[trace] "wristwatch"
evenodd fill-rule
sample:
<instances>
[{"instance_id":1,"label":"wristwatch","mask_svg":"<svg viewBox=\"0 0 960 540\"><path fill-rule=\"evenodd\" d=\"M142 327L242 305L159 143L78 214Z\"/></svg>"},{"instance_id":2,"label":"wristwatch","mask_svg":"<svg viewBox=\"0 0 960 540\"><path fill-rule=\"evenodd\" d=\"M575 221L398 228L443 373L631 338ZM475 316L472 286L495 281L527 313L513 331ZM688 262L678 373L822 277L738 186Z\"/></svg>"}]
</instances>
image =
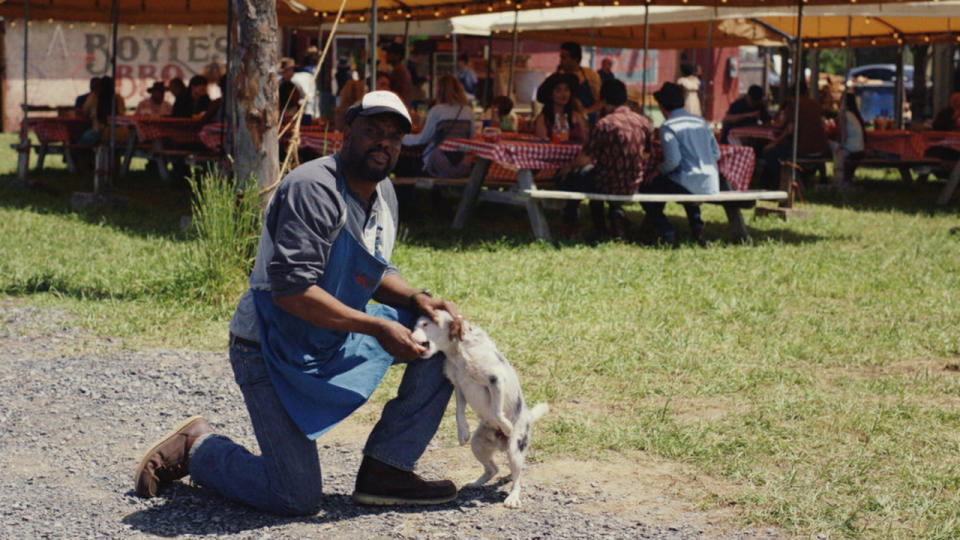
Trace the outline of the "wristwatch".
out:
<instances>
[{"instance_id":1,"label":"wristwatch","mask_svg":"<svg viewBox=\"0 0 960 540\"><path fill-rule=\"evenodd\" d=\"M410 303L415 309L418 305L415 299L415 297L422 294L432 298L432 295L429 290L424 289L414 293L409 297Z\"/></svg>"}]
</instances>

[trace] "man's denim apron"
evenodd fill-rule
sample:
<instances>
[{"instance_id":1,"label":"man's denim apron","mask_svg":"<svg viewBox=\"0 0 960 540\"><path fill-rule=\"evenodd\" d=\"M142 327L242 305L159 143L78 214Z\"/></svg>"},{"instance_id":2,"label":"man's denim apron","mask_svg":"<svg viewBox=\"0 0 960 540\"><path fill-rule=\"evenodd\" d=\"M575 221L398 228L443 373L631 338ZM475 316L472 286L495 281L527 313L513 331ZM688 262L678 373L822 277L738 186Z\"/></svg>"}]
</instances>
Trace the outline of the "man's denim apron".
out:
<instances>
[{"instance_id":1,"label":"man's denim apron","mask_svg":"<svg viewBox=\"0 0 960 540\"><path fill-rule=\"evenodd\" d=\"M318 327L289 313L275 304L270 291L254 290L254 300L259 324L261 347L267 369L277 394L289 414L306 436L314 440L360 407L371 395L394 360L372 336ZM381 318L400 322L409 328L413 314L383 305L367 305L379 284L387 265L379 250L380 238L376 239L375 255L371 254L343 227L330 250L329 262L317 285L347 306Z\"/></svg>"}]
</instances>

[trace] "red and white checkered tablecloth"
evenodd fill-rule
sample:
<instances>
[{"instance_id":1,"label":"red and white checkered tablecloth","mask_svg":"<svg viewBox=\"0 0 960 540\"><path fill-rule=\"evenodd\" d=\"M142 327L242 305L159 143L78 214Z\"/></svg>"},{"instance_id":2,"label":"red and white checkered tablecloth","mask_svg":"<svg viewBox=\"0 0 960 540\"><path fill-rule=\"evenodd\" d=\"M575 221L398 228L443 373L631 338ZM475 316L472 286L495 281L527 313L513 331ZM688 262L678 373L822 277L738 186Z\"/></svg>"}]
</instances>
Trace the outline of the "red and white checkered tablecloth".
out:
<instances>
[{"instance_id":1,"label":"red and white checkered tablecloth","mask_svg":"<svg viewBox=\"0 0 960 540\"><path fill-rule=\"evenodd\" d=\"M476 139L449 139L440 144L439 149L447 151L461 151L492 160L501 170L493 173L493 165L487 175L496 178L516 178L516 171L522 168L553 170L564 166L574 159L581 149L581 145L522 142L505 140L494 143ZM755 152L750 146L720 145L720 157L718 163L718 169L729 181L733 190L742 191L748 190L755 164ZM650 179L657 174L656 169L662 161L659 146L655 144L653 155L646 161L645 178ZM543 178L539 174L536 179Z\"/></svg>"},{"instance_id":2,"label":"red and white checkered tablecloth","mask_svg":"<svg viewBox=\"0 0 960 540\"><path fill-rule=\"evenodd\" d=\"M480 139L447 139L440 144L438 148L444 151L460 151L465 152L519 169L556 169L564 166L574 159L581 149L581 145L575 144L557 144L517 140L502 139L498 142L490 142Z\"/></svg>"},{"instance_id":3,"label":"red and white checkered tablecloth","mask_svg":"<svg viewBox=\"0 0 960 540\"><path fill-rule=\"evenodd\" d=\"M157 139L167 138L175 143L183 144L202 143L199 134L203 126L201 122L188 118L141 116L119 116L115 119L118 125L134 125L140 142L148 142Z\"/></svg>"},{"instance_id":4,"label":"red and white checkered tablecloth","mask_svg":"<svg viewBox=\"0 0 960 540\"><path fill-rule=\"evenodd\" d=\"M223 123L213 123L203 126L199 133L200 140L211 150L215 152L220 152L223 139L223 131L225 127Z\"/></svg>"},{"instance_id":5,"label":"red and white checkered tablecloth","mask_svg":"<svg viewBox=\"0 0 960 540\"><path fill-rule=\"evenodd\" d=\"M66 142L71 142L76 141L90 124L89 119L78 117L36 117L27 119L27 126L35 132L39 141L43 143Z\"/></svg>"},{"instance_id":6,"label":"red and white checkered tablecloth","mask_svg":"<svg viewBox=\"0 0 960 540\"><path fill-rule=\"evenodd\" d=\"M727 139L731 145L742 145L744 139L757 139L772 140L776 138L780 131L780 128L769 126L740 126L742 127L731 128L727 135Z\"/></svg>"},{"instance_id":7,"label":"red and white checkered tablecloth","mask_svg":"<svg viewBox=\"0 0 960 540\"><path fill-rule=\"evenodd\" d=\"M340 151L342 144L342 132L330 131L325 134L316 132L308 133L301 133L300 138L300 146L309 148L323 155L328 155L336 153Z\"/></svg>"},{"instance_id":8,"label":"red and white checkered tablecloth","mask_svg":"<svg viewBox=\"0 0 960 540\"><path fill-rule=\"evenodd\" d=\"M755 164L755 153L752 147L733 145L719 145L720 155L718 162L718 170L729 182L733 191L747 191L749 187ZM654 144L651 159L647 159L644 175L645 180L652 180L658 173L657 169L662 162L663 158L659 144Z\"/></svg>"}]
</instances>

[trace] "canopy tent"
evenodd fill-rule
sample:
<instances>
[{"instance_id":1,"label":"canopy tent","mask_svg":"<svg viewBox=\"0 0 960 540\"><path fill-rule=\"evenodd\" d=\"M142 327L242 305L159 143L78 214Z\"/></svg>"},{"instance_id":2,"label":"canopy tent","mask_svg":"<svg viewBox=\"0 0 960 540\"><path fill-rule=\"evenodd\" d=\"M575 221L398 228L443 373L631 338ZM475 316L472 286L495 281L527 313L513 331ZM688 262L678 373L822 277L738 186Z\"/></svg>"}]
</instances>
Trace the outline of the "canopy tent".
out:
<instances>
[{"instance_id":1,"label":"canopy tent","mask_svg":"<svg viewBox=\"0 0 960 540\"><path fill-rule=\"evenodd\" d=\"M848 16L852 17L851 41L853 46L875 46L898 45L898 40L908 43L960 42L960 0L921 2L820 5L804 4L803 41L819 47L843 47L847 36ZM796 6L770 6L769 1L753 7L739 6L731 0L717 8L664 6L661 1L649 10L650 48L684 48L702 46L706 42L710 20L714 20L713 39L715 46L761 45L777 45L795 37L797 32ZM572 40L603 47L640 47L643 41L644 8L635 6L603 7L532 10L519 13L517 27L524 39L552 42ZM512 32L515 14L500 13L455 18L453 23L471 27L488 26L493 32Z\"/></svg>"},{"instance_id":2,"label":"canopy tent","mask_svg":"<svg viewBox=\"0 0 960 540\"><path fill-rule=\"evenodd\" d=\"M408 20L443 20L466 15L485 14L557 7L571 7L588 8L581 0L540 0L524 2L520 0L472 0L468 1L436 0L377 0L377 24ZM127 24L219 24L225 22L226 0L118 0L118 19ZM31 18L45 20L86 21L107 22L111 20L111 0L32 0L30 4ZM284 26L304 26L331 22L341 4L338 0L277 0L279 23ZM712 8L723 5L718 9L797 6L796 0L707 0L656 0L651 12L662 6L705 6ZM371 0L346 0L343 23L369 23L371 15ZM0 3L0 16L11 19L23 18L25 0L7 0ZM843 0L805 0L803 9L811 9L817 6L845 4ZM609 0L615 6L641 8L647 3L643 0ZM896 0L880 0L887 5L896 6L903 3ZM851 8L858 9L863 4L854 4Z\"/></svg>"}]
</instances>

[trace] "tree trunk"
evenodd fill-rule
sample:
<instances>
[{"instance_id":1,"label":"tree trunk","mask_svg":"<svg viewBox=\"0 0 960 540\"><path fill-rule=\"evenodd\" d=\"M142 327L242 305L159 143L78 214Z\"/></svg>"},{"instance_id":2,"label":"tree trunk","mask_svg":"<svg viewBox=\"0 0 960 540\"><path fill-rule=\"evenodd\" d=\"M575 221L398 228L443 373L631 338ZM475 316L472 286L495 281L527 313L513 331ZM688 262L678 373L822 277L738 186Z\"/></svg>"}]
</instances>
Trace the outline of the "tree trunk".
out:
<instances>
[{"instance_id":1,"label":"tree trunk","mask_svg":"<svg viewBox=\"0 0 960 540\"><path fill-rule=\"evenodd\" d=\"M231 0L235 16L234 28L227 30L236 32L236 45L233 49L231 84L233 95L232 125L235 126L233 141L234 171L238 180L242 184L252 177L260 187L270 186L276 179L279 169L279 149L278 132L279 122L278 99L278 29L276 0Z\"/></svg>"}]
</instances>

